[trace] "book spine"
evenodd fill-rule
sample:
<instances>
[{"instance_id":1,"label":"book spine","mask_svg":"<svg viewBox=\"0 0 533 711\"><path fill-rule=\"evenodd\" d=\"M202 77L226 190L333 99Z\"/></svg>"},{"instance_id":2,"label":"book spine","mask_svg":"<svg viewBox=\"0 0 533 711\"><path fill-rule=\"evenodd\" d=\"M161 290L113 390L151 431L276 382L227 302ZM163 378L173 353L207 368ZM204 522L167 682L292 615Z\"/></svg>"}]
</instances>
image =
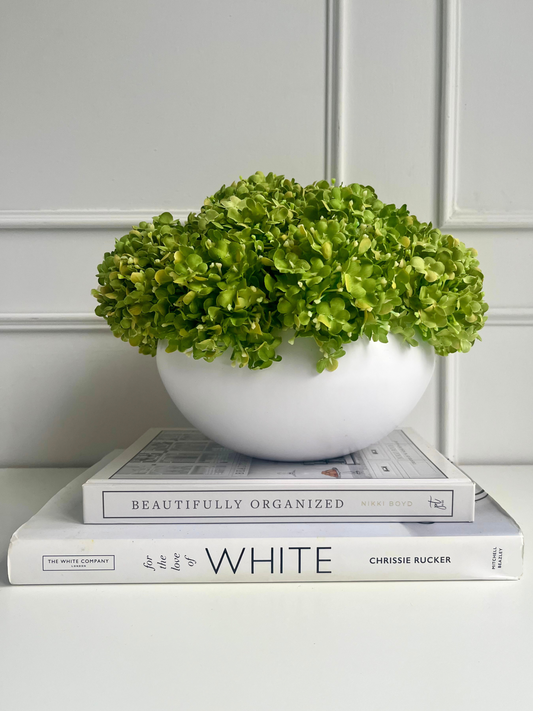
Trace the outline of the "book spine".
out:
<instances>
[{"instance_id":1,"label":"book spine","mask_svg":"<svg viewBox=\"0 0 533 711\"><path fill-rule=\"evenodd\" d=\"M269 538L173 539L35 540L19 540L15 534L11 541L8 557L9 580L14 584L147 583L276 582L451 580L509 580L519 578L522 572L523 543L521 533L514 536L398 537L332 538Z\"/></svg>"},{"instance_id":2,"label":"book spine","mask_svg":"<svg viewBox=\"0 0 533 711\"><path fill-rule=\"evenodd\" d=\"M88 483L83 486L84 523L182 523L319 522L428 522L447 521L456 522L474 521L474 484L469 481L459 485L447 483L431 486L416 486L410 481L402 486L398 485L365 486L360 488L345 488L341 486L327 489L315 488L217 488L179 489L169 484L165 487L141 488L130 484L129 489L102 487Z\"/></svg>"}]
</instances>

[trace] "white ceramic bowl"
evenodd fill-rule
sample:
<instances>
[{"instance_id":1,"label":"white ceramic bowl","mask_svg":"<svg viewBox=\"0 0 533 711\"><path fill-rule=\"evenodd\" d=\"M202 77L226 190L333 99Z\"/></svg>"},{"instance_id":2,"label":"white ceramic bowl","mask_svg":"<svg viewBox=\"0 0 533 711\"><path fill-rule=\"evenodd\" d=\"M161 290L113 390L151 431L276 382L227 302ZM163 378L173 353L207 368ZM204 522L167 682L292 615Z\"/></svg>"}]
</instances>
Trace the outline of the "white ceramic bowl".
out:
<instances>
[{"instance_id":1,"label":"white ceramic bowl","mask_svg":"<svg viewBox=\"0 0 533 711\"><path fill-rule=\"evenodd\" d=\"M312 338L299 338L293 346L284 340L278 350L283 359L265 370L231 367L229 350L210 364L178 352L165 353L166 343L160 341L157 353L157 364L162 381L175 404L190 423L212 439L229 448L257 458L290 461L305 461L336 457L361 449L379 440L400 424L416 405L429 383L434 369L435 359L433 348L425 343L412 348L396 337L391 335L387 344L360 339L345 346L346 355L340 358L337 371L317 374L315 365L321 354Z\"/></svg>"}]
</instances>

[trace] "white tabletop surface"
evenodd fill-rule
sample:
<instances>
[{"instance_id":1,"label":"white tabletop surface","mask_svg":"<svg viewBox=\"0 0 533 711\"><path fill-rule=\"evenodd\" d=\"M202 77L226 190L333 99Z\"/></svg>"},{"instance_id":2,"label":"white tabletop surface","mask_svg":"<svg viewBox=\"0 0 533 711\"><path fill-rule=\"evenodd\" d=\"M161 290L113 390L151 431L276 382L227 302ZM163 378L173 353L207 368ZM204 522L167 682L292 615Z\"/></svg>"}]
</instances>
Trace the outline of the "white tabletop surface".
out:
<instances>
[{"instance_id":1,"label":"white tabletop surface","mask_svg":"<svg viewBox=\"0 0 533 711\"><path fill-rule=\"evenodd\" d=\"M81 470L73 469L0 469L0 708L10 711L120 711L125 710L304 711L437 711L533 709L533 582L528 541L533 540L533 466L465 467L466 471L494 496L522 526L526 541L526 572L519 582L455 582L155 585L9 586L5 558L10 534Z\"/></svg>"}]
</instances>

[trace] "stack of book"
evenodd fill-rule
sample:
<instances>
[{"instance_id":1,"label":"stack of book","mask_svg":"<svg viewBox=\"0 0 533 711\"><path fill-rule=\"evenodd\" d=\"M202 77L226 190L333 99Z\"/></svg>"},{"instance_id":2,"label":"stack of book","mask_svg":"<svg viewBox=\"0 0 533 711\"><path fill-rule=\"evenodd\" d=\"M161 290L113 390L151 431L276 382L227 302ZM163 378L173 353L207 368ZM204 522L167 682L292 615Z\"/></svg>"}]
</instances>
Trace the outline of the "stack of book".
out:
<instances>
[{"instance_id":1,"label":"stack of book","mask_svg":"<svg viewBox=\"0 0 533 711\"><path fill-rule=\"evenodd\" d=\"M193 429L151 429L124 452L115 451L64 488L31 519L13 534L8 555L9 579L14 584L229 582L518 579L522 573L523 537L517 524L499 505L459 469L410 430L397 430L377 444L346 456L315 462L277 462L252 459L228 450Z\"/></svg>"}]
</instances>

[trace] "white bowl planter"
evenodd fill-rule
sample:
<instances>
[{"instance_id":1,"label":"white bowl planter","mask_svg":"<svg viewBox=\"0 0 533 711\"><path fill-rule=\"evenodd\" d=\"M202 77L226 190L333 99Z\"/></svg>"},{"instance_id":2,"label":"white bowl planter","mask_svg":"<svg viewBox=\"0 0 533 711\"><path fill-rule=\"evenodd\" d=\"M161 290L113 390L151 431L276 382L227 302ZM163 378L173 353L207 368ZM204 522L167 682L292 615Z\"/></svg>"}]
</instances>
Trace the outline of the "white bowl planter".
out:
<instances>
[{"instance_id":1,"label":"white bowl planter","mask_svg":"<svg viewBox=\"0 0 533 711\"><path fill-rule=\"evenodd\" d=\"M178 353L165 353L166 342L159 342L156 363L164 385L176 405L189 422L218 443L247 455L271 460L302 461L330 458L361 449L379 440L400 424L416 405L429 383L434 369L435 359L433 348L424 343L412 348L396 336L389 336L389 344L362 339L344 346L347 354L340 359L337 371L316 373L319 350L312 338L298 338L292 346L285 340L277 350L283 360L262 371L232 367L228 351L210 363Z\"/></svg>"}]
</instances>

